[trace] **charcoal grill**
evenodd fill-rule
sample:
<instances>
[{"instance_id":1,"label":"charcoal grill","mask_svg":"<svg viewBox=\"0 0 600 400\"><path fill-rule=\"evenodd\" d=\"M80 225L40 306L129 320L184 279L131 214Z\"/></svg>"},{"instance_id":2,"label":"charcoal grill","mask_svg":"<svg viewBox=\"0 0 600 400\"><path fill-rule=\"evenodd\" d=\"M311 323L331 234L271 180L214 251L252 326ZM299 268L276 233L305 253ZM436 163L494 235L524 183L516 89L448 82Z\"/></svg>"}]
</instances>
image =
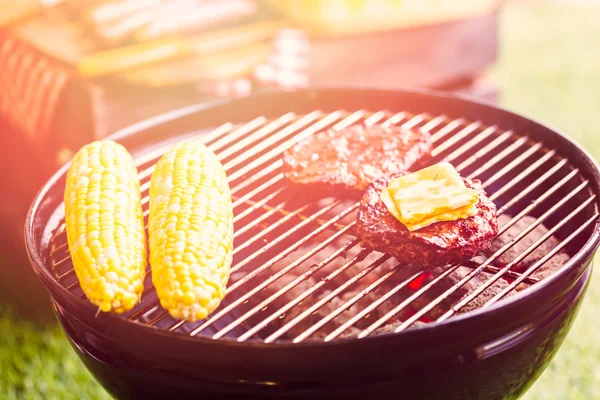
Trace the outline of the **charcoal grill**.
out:
<instances>
[{"instance_id":1,"label":"charcoal grill","mask_svg":"<svg viewBox=\"0 0 600 400\"><path fill-rule=\"evenodd\" d=\"M523 393L547 365L569 329L589 281L592 259L598 244L598 167L586 152L564 136L536 122L490 106L427 92L321 89L287 93L269 93L230 102L190 107L137 124L113 136L131 150L139 170L146 219L149 181L154 163L175 141L186 139L202 141L217 153L228 172L235 213L235 254L227 295L221 306L203 322L191 323L175 320L159 305L148 273L141 303L124 315L101 314L84 298L70 262L64 230L62 200L66 168L59 170L38 195L28 215L25 236L32 265L52 296L59 319L82 360L108 390L118 398L179 397L237 398L241 395L280 398L514 398ZM500 236L525 215L533 217L531 224L495 253L462 265L450 265L434 279L423 279L430 272L421 267L403 265L388 256L362 248L352 233L358 202L332 198L316 200L286 186L281 170L281 153L295 142L326 128L341 129L357 123L394 125L431 132L434 143L433 159L451 161L463 176L479 178L501 214L511 215L511 220L500 228ZM498 257L543 224L550 229L507 264L498 264ZM570 259L548 278L536 278L535 272L560 252L569 254ZM559 238L559 244L525 269L516 267L551 237ZM474 311L461 311L500 279L508 283ZM447 288L430 294L460 267L471 270ZM478 276L479 282L475 290L455 300L456 291Z\"/></svg>"}]
</instances>

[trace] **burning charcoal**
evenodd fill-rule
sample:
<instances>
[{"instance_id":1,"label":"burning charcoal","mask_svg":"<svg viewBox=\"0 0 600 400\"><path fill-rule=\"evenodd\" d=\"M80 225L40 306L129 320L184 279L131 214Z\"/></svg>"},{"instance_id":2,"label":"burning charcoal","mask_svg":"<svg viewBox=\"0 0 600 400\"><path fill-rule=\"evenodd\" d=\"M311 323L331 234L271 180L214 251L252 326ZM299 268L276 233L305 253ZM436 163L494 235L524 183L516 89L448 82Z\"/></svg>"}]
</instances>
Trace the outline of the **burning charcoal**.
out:
<instances>
[{"instance_id":1,"label":"burning charcoal","mask_svg":"<svg viewBox=\"0 0 600 400\"><path fill-rule=\"evenodd\" d=\"M417 271L418 266L401 266L392 279L365 295L353 305L317 331L312 337L325 336L345 323L357 314L376 301L394 286L394 282L402 282ZM289 336L294 337L302 333L314 324L340 307L388 271L395 262L388 266L384 264L380 268L376 269L348 290L330 300L312 315L306 318L288 332ZM363 318L355 323L352 328L359 331L366 328L375 321L385 315L398 304L388 299ZM313 295L309 297L310 303L306 307L317 302L330 294L332 290L328 289L323 291L318 291ZM304 310L304 307L296 307L284 317L284 323L288 322ZM402 312L391 318L391 322L407 318L407 313ZM367 266L374 260L365 260ZM372 254L368 257L378 258L381 254L377 256ZM347 329L346 334L350 334L351 329Z\"/></svg>"},{"instance_id":2,"label":"burning charcoal","mask_svg":"<svg viewBox=\"0 0 600 400\"><path fill-rule=\"evenodd\" d=\"M495 260L498 264L505 265L511 262L542 236L549 231L542 223L528 234L499 257ZM509 242L537 220L530 216L524 216L514 225L503 234L496 238L487 252L490 256ZM551 236L534 251L512 269L518 271L524 270L533 264L538 261L553 249L559 245L560 241L555 237ZM512 218L511 216L504 214L498 217L498 222L501 227L507 224ZM560 252L549 261L558 258L562 262L570 258L566 253Z\"/></svg>"},{"instance_id":3,"label":"burning charcoal","mask_svg":"<svg viewBox=\"0 0 600 400\"><path fill-rule=\"evenodd\" d=\"M326 213L323 219L328 220L334 217L338 216L344 212L355 203L352 201L341 201L338 205L334 206L331 210ZM348 213L336 223L344 226L350 224L356 220L356 212L350 212ZM324 208L332 202L332 198L327 198L325 199L317 200L316 203L319 209Z\"/></svg>"},{"instance_id":4,"label":"burning charcoal","mask_svg":"<svg viewBox=\"0 0 600 400\"><path fill-rule=\"evenodd\" d=\"M504 265L509 263L522 253L532 244L549 231L542 223L514 245L497 259L497 264ZM561 243L556 237L551 236L534 251L512 269L519 272L523 272L532 265L537 262L557 246ZM525 216L503 234L495 239L488 253L490 255L501 248L537 220L529 216ZM538 268L530 277L539 279L543 279L550 275L562 267L571 257L566 253L561 251L548 260L545 264ZM498 219L500 226L504 226L513 218L508 215L501 215ZM517 286L516 290L519 291L526 289L531 284L523 283Z\"/></svg>"},{"instance_id":5,"label":"burning charcoal","mask_svg":"<svg viewBox=\"0 0 600 400\"><path fill-rule=\"evenodd\" d=\"M389 333L393 333L395 329L399 326L400 326L403 321L399 320L387 324L381 327L374 331L374 335L377 335ZM420 321L416 320L412 325L407 328L407 330L416 328L427 325L427 323Z\"/></svg>"},{"instance_id":6,"label":"burning charcoal","mask_svg":"<svg viewBox=\"0 0 600 400\"><path fill-rule=\"evenodd\" d=\"M288 331L288 335L293 338L299 335L308 329L320 320L333 312L348 301L357 294L357 291L347 291L333 298L326 303L314 313L301 321L295 326ZM325 336L333 331L345 323L370 304L377 300L379 296L373 293L369 293L355 303L348 309L319 329L319 335ZM352 328L359 331L367 327L383 314L379 314L379 310L375 310L370 317L366 317L356 322ZM296 307L289 312L284 319L285 324L301 313L305 308ZM311 305L324 298L331 293L330 289L322 292L317 292L312 298ZM345 332L350 332L350 329Z\"/></svg>"},{"instance_id":7,"label":"burning charcoal","mask_svg":"<svg viewBox=\"0 0 600 400\"><path fill-rule=\"evenodd\" d=\"M457 312L464 313L481 307L508 286L508 282L501 278L500 278L489 287L483 292L463 307ZM493 275L483 272L481 273L487 275L489 279ZM467 293L463 298L467 296Z\"/></svg>"},{"instance_id":8,"label":"burning charcoal","mask_svg":"<svg viewBox=\"0 0 600 400\"><path fill-rule=\"evenodd\" d=\"M386 324L379 328L375 330L372 334L372 336L375 336L383 334L391 333L403 322L399 320L395 320L394 322ZM363 330L352 326L338 336L336 339L356 338ZM324 330L320 330L311 336L311 340L323 340L328 334ZM407 328L407 330L412 329L426 325L426 323L419 321L417 321Z\"/></svg>"},{"instance_id":9,"label":"burning charcoal","mask_svg":"<svg viewBox=\"0 0 600 400\"><path fill-rule=\"evenodd\" d=\"M427 318L435 320L445 313L454 304L474 291L480 286L489 280L493 275L486 272L481 272L472 278L427 314ZM473 269L461 266L443 279L427 291L412 303L411 307L416 310L422 309L439 296L460 281L472 271ZM501 290L506 287L507 282L502 279L499 279L471 302L462 308L460 312L466 312L481 306ZM431 271L420 287L430 282L443 273L448 267L438 267Z\"/></svg>"},{"instance_id":10,"label":"burning charcoal","mask_svg":"<svg viewBox=\"0 0 600 400\"><path fill-rule=\"evenodd\" d=\"M356 338L362 331L361 329L354 327L350 327L340 334L336 339L341 339ZM327 332L321 329L313 334L308 340L316 340L321 341L325 339L325 337L331 332Z\"/></svg>"},{"instance_id":11,"label":"burning charcoal","mask_svg":"<svg viewBox=\"0 0 600 400\"><path fill-rule=\"evenodd\" d=\"M569 261L570 257L569 255L563 252L559 252L540 267L534 272L530 276L541 280L551 275L557 271ZM531 284L525 283L521 283L516 287L515 291L521 291L531 286Z\"/></svg>"},{"instance_id":12,"label":"burning charcoal","mask_svg":"<svg viewBox=\"0 0 600 400\"><path fill-rule=\"evenodd\" d=\"M344 235L323 248L303 263L284 275L296 277L308 271L310 267L318 265L340 249L347 245L351 238ZM328 288L335 287L343 284L354 277L363 270L378 260L384 255L378 252L371 252L364 258L359 260L353 265L338 274L327 284ZM346 253L342 253L327 264L323 266L310 277L316 281L321 280L336 271L341 269L349 261L360 253L362 249L358 246L355 246ZM394 259L388 259L386 262L371 271L360 279L358 285L364 288L371 284L388 272L398 264ZM301 247L273 266L269 271L271 275L279 271L303 256L314 248L319 243L310 243ZM401 266L399 271L393 277L402 277L406 278L415 272L416 267L408 266ZM283 286L281 279L270 285L275 291Z\"/></svg>"},{"instance_id":13,"label":"burning charcoal","mask_svg":"<svg viewBox=\"0 0 600 400\"><path fill-rule=\"evenodd\" d=\"M311 278L309 278L302 281L295 286L284 293L274 303L279 307L280 307L293 300L315 285L317 281ZM268 296L275 293L296 279L299 275L289 274L285 274L277 280L267 287Z\"/></svg>"}]
</instances>

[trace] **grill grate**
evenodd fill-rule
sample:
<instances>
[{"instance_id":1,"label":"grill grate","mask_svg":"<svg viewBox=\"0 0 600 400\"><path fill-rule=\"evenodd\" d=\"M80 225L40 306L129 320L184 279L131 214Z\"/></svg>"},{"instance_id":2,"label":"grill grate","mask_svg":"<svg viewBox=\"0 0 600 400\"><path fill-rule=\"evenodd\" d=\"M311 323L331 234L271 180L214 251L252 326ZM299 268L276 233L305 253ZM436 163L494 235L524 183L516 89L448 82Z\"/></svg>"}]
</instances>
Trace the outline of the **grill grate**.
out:
<instances>
[{"instance_id":1,"label":"grill grate","mask_svg":"<svg viewBox=\"0 0 600 400\"><path fill-rule=\"evenodd\" d=\"M357 111L350 113L340 110L329 114L317 111L301 116L289 113L271 121L261 116L240 127L227 124L197 138L216 152L228 173L234 205L235 242L234 261L226 297L221 306L204 321L189 323L175 320L160 307L153 287L149 267L142 300L132 311L123 315L129 321L169 331L215 338L228 337L240 341L261 340L267 343L287 339L298 342L317 337L329 342L354 329L359 338L371 335L387 323L395 321L394 332L403 331L418 322L443 321L458 312L499 281L509 282L482 306L487 307L520 287L540 281L532 274L562 251L575 251L598 217L593 195L586 180L563 158L528 137L477 122L420 114ZM361 248L357 239L350 235L359 204L333 199L310 201L287 189L283 181L281 153L298 141L326 128L342 129L356 123L393 125L430 131L434 144L433 159L451 161L463 176L480 179L491 198L498 206L498 213L513 216L500 229L501 236L525 216L534 217L529 225L489 257L480 257L466 264L448 266L441 274L432 277L429 270L403 265L386 255ZM62 222L52 236L50 255L55 278L71 292L83 298L69 256ZM145 215L147 219L149 180L156 160L170 147L165 144L137 158ZM559 244L524 271L515 267L553 236L561 239ZM532 242L504 266L497 262L500 256L521 241ZM465 297L453 299L466 284L482 277L483 273L490 276ZM469 272L443 290L433 292L461 268ZM543 223L549 230L544 236L531 238L532 232ZM427 317L438 309L435 319ZM355 306L358 312L348 313Z\"/></svg>"}]
</instances>

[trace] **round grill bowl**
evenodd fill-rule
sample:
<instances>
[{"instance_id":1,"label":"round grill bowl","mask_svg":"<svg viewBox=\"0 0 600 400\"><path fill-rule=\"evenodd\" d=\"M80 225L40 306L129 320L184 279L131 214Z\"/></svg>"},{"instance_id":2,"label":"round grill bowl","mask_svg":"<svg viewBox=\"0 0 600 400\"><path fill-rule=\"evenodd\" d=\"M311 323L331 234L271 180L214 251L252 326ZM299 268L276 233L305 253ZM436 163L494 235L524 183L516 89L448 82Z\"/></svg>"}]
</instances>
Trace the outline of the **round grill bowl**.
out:
<instances>
[{"instance_id":1,"label":"round grill bowl","mask_svg":"<svg viewBox=\"0 0 600 400\"><path fill-rule=\"evenodd\" d=\"M233 130L227 123L238 124L257 123L243 132L246 136L287 115L290 119L284 125L320 109L319 122L333 115L338 119L375 121L387 116L422 129L432 129L433 138L439 137L433 159L456 158L452 163L473 166L468 172L478 171L499 208L516 214L531 205L528 214L557 229L554 234L571 258L556 272L524 290L512 293L487 307L461 314L458 306L451 317L397 332L334 340L304 340L297 343L273 335L274 330L241 339L260 319L250 319L222 334L218 332L240 315L223 316L224 323L198 333L197 324L187 328L163 315L160 307L151 308L158 316L144 317L142 311L123 316L100 314L77 290L74 274L61 272L54 240L63 215L62 204L66 166L56 173L42 189L30 209L25 228L25 239L32 266L52 296L58 317L79 356L105 388L117 398L323 398L398 398L421 399L516 398L528 388L548 364L570 328L589 281L593 256L598 246L598 200L600 183L597 165L584 150L564 136L532 120L486 105L432 93L373 90L326 89L314 91L264 94L245 99L183 109L140 123L112 136L126 146L140 164L140 173L154 162L154 154L169 143L191 135L216 135L212 129ZM233 264L247 263L246 275L271 261L253 254L239 255ZM240 290L241 295L269 277L269 270L258 281ZM279 131L275 130L253 146L258 149ZM256 172L238 174L238 179L251 181ZM495 158L499 161L487 170L479 164ZM295 242L284 242L272 250L283 251ZM243 139L224 145L225 151L243 143ZM240 297L229 294L220 309ZM150 293L139 307L147 307L154 300ZM494 147L501 137L508 138L505 145ZM259 163L264 154L246 161ZM230 286L243 278L233 276ZM230 151L233 159L241 153Z\"/></svg>"}]
</instances>

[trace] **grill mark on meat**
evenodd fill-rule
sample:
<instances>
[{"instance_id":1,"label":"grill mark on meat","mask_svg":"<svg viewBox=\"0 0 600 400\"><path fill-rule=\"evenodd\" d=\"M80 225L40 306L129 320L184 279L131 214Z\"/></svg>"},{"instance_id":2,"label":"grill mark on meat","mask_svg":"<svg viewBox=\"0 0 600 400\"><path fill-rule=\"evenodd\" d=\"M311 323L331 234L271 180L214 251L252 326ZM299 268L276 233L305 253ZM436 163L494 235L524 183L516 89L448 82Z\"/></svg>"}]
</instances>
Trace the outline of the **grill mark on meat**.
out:
<instances>
[{"instance_id":1,"label":"grill mark on meat","mask_svg":"<svg viewBox=\"0 0 600 400\"><path fill-rule=\"evenodd\" d=\"M429 159L432 146L430 134L421 130L410 130L397 127L357 125L338 131L332 129L320 132L298 143L283 154L283 171L289 183L310 193L316 197L325 197L329 196L358 198L371 182L379 178L421 169Z\"/></svg>"}]
</instances>

